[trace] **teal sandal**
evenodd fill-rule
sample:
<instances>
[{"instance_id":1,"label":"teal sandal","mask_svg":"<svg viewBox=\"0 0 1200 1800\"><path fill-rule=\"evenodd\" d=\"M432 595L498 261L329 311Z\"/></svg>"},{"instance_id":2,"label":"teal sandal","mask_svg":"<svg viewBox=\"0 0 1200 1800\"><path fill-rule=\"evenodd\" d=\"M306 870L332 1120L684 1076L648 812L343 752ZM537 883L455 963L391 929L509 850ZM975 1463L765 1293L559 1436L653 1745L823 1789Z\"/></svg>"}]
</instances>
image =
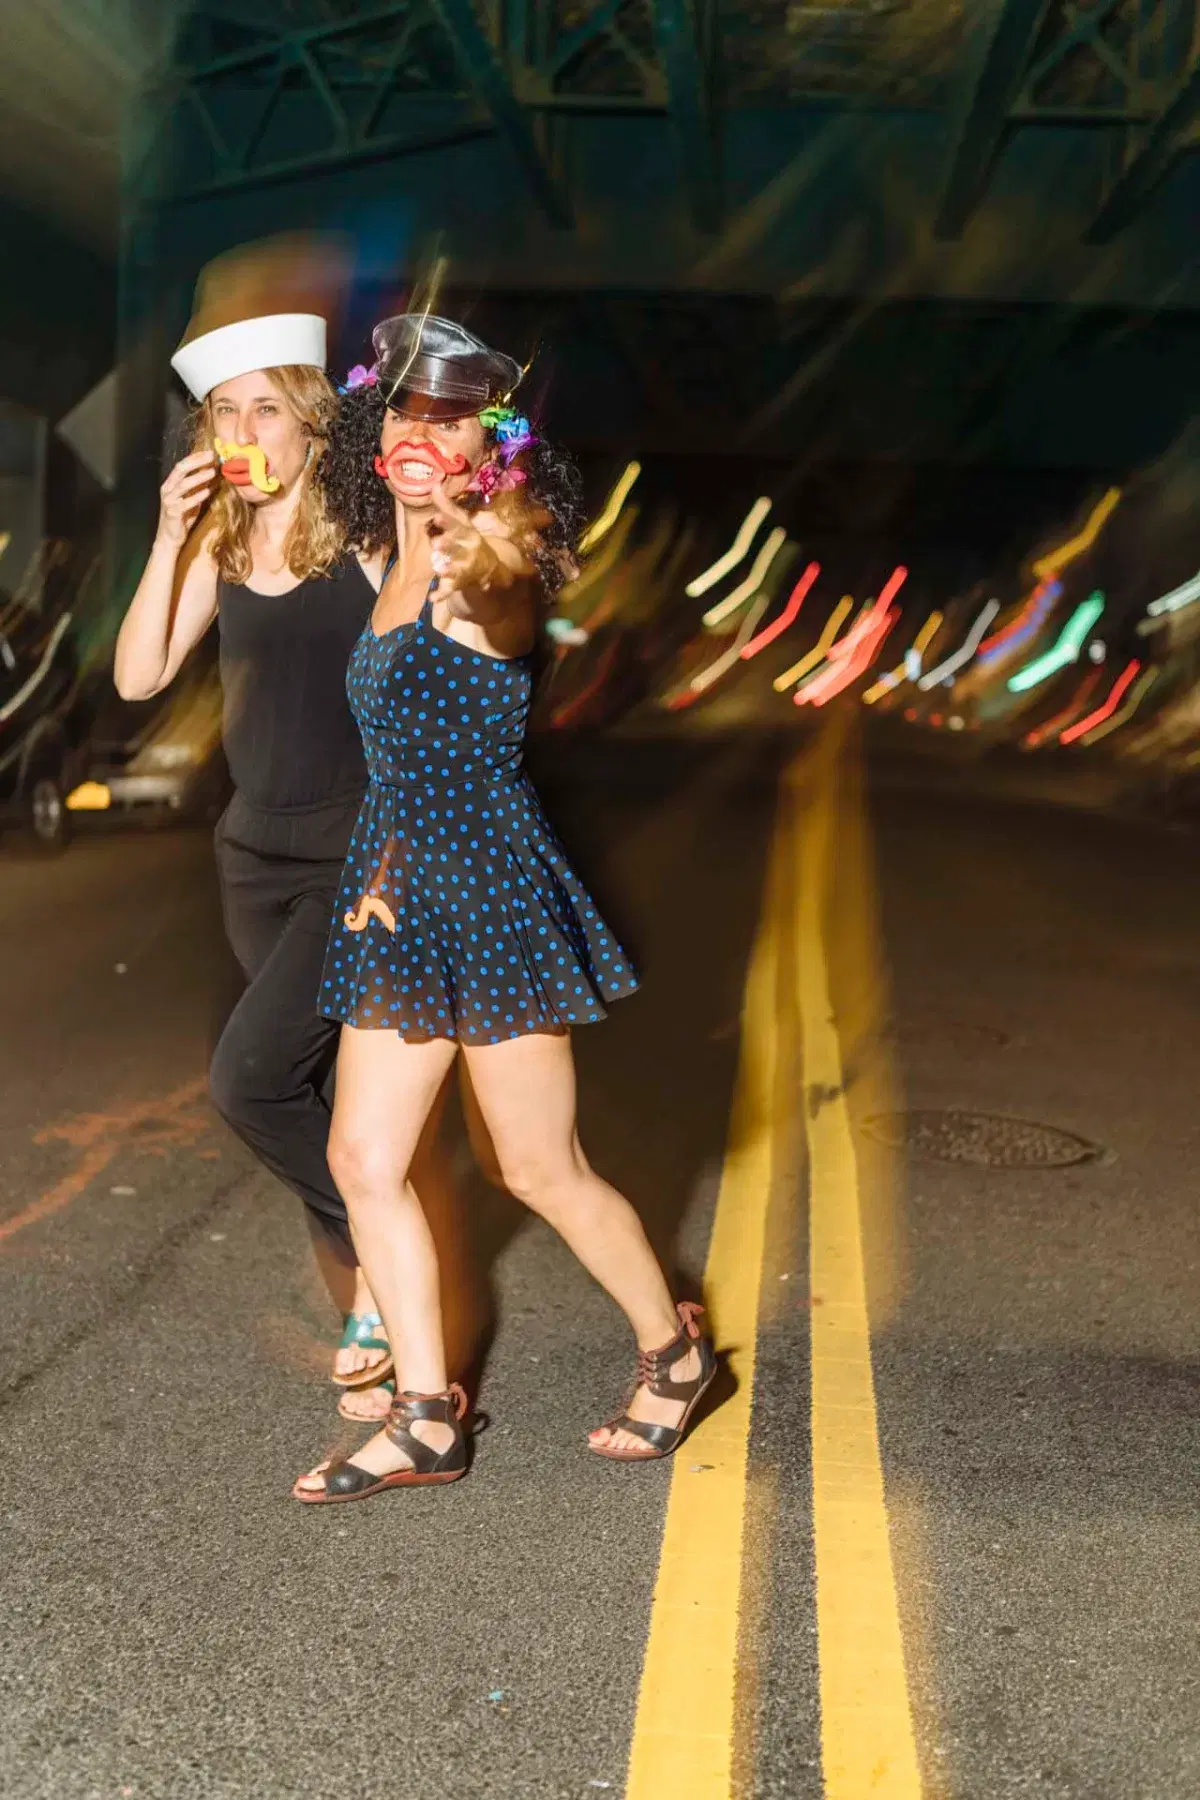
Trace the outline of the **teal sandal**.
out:
<instances>
[{"instance_id":1,"label":"teal sandal","mask_svg":"<svg viewBox=\"0 0 1200 1800\"><path fill-rule=\"evenodd\" d=\"M348 1390L377 1385L392 1374L394 1365L389 1342L382 1332L382 1318L378 1312L361 1315L349 1314L346 1319L339 1348L357 1347L369 1351L382 1351L384 1355L369 1365L347 1374L331 1373L331 1381L337 1386Z\"/></svg>"}]
</instances>

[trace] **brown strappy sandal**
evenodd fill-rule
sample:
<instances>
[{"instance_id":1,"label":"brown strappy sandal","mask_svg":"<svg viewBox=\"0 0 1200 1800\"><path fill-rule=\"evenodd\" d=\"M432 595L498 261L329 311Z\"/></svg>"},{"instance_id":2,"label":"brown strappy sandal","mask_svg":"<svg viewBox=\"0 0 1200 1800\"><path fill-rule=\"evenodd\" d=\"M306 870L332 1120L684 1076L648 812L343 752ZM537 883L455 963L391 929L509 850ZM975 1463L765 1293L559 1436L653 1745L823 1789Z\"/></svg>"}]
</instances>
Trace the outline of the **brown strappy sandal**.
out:
<instances>
[{"instance_id":1,"label":"brown strappy sandal","mask_svg":"<svg viewBox=\"0 0 1200 1800\"><path fill-rule=\"evenodd\" d=\"M635 1419L624 1413L607 1423L610 1430L626 1430L641 1438L649 1447L644 1451L611 1448L587 1442L592 1453L614 1460L634 1462L660 1459L673 1453L684 1439L690 1418L703 1395L716 1376L718 1364L711 1340L696 1322L705 1309L692 1301L676 1305L682 1328L668 1344L650 1351L639 1351L636 1377L629 1398L643 1385L656 1397L686 1402L685 1411L675 1427ZM699 1353L700 1372L693 1380L675 1381L669 1371L693 1349Z\"/></svg>"},{"instance_id":2,"label":"brown strappy sandal","mask_svg":"<svg viewBox=\"0 0 1200 1800\"><path fill-rule=\"evenodd\" d=\"M410 1458L411 1466L379 1476L348 1459L337 1459L324 1466L324 1488L307 1490L294 1485L292 1497L304 1504L325 1504L361 1500L390 1488L441 1484L457 1480L467 1472L467 1442L461 1423L467 1408L465 1391L456 1383L439 1394L400 1393L395 1397L384 1428L390 1440ZM452 1426L454 1439L444 1451L437 1451L412 1433L410 1424L423 1419Z\"/></svg>"}]
</instances>

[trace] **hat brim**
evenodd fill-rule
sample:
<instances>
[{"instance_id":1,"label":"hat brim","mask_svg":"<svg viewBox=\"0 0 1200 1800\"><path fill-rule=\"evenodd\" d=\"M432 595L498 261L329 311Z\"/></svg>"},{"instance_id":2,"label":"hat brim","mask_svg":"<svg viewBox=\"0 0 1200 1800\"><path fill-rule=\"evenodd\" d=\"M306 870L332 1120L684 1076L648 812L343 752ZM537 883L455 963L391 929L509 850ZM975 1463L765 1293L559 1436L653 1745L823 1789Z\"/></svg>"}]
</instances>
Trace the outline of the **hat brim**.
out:
<instances>
[{"instance_id":1,"label":"hat brim","mask_svg":"<svg viewBox=\"0 0 1200 1800\"><path fill-rule=\"evenodd\" d=\"M432 395L413 389L398 387L386 398L389 409L423 422L452 421L476 416L489 405L487 398L465 401L460 398Z\"/></svg>"}]
</instances>

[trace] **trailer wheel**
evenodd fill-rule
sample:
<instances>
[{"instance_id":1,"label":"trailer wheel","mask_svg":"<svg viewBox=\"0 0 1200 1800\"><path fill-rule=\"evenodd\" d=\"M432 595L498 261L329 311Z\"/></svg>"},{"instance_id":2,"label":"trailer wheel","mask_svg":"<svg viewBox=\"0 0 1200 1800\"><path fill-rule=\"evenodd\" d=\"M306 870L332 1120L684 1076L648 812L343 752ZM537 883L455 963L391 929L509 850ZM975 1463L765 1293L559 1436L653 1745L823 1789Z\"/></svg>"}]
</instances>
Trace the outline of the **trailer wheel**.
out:
<instances>
[{"instance_id":1,"label":"trailer wheel","mask_svg":"<svg viewBox=\"0 0 1200 1800\"><path fill-rule=\"evenodd\" d=\"M32 777L25 794L26 832L36 850L47 856L59 855L67 848L71 833L71 816L67 808L63 784L57 773L46 771Z\"/></svg>"}]
</instances>

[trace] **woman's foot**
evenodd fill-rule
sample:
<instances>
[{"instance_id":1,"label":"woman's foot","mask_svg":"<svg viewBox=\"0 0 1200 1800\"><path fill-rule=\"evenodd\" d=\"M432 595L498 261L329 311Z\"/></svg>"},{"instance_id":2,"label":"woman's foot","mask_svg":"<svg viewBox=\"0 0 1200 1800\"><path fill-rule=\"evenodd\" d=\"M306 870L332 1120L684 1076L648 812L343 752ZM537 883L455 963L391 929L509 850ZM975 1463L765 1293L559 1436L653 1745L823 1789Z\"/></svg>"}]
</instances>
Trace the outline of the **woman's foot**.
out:
<instances>
[{"instance_id":1,"label":"woman's foot","mask_svg":"<svg viewBox=\"0 0 1200 1800\"><path fill-rule=\"evenodd\" d=\"M716 1363L710 1340L702 1335L696 1321L704 1308L686 1301L677 1308L680 1326L675 1336L655 1349L639 1350L637 1385L619 1417L589 1433L589 1449L610 1457L632 1460L654 1460L677 1449L691 1413L716 1374Z\"/></svg>"},{"instance_id":2,"label":"woman's foot","mask_svg":"<svg viewBox=\"0 0 1200 1800\"><path fill-rule=\"evenodd\" d=\"M418 1485L454 1480L466 1472L466 1444L461 1422L466 1406L465 1392L455 1384L448 1390L431 1396L404 1392L394 1399L386 1428L370 1437L351 1459L325 1461L295 1481L292 1497L310 1504L364 1498L387 1486Z\"/></svg>"},{"instance_id":3,"label":"woman's foot","mask_svg":"<svg viewBox=\"0 0 1200 1800\"><path fill-rule=\"evenodd\" d=\"M337 1410L341 1417L355 1423L380 1423L388 1417L395 1393L394 1380L388 1378L373 1385L344 1390L339 1399Z\"/></svg>"},{"instance_id":4,"label":"woman's foot","mask_svg":"<svg viewBox=\"0 0 1200 1800\"><path fill-rule=\"evenodd\" d=\"M392 1365L391 1350L373 1297L359 1270L352 1309L345 1322L342 1338L334 1358L332 1378L336 1385L357 1388L371 1385L389 1375ZM356 1416L370 1417L380 1415L368 1413Z\"/></svg>"}]
</instances>

